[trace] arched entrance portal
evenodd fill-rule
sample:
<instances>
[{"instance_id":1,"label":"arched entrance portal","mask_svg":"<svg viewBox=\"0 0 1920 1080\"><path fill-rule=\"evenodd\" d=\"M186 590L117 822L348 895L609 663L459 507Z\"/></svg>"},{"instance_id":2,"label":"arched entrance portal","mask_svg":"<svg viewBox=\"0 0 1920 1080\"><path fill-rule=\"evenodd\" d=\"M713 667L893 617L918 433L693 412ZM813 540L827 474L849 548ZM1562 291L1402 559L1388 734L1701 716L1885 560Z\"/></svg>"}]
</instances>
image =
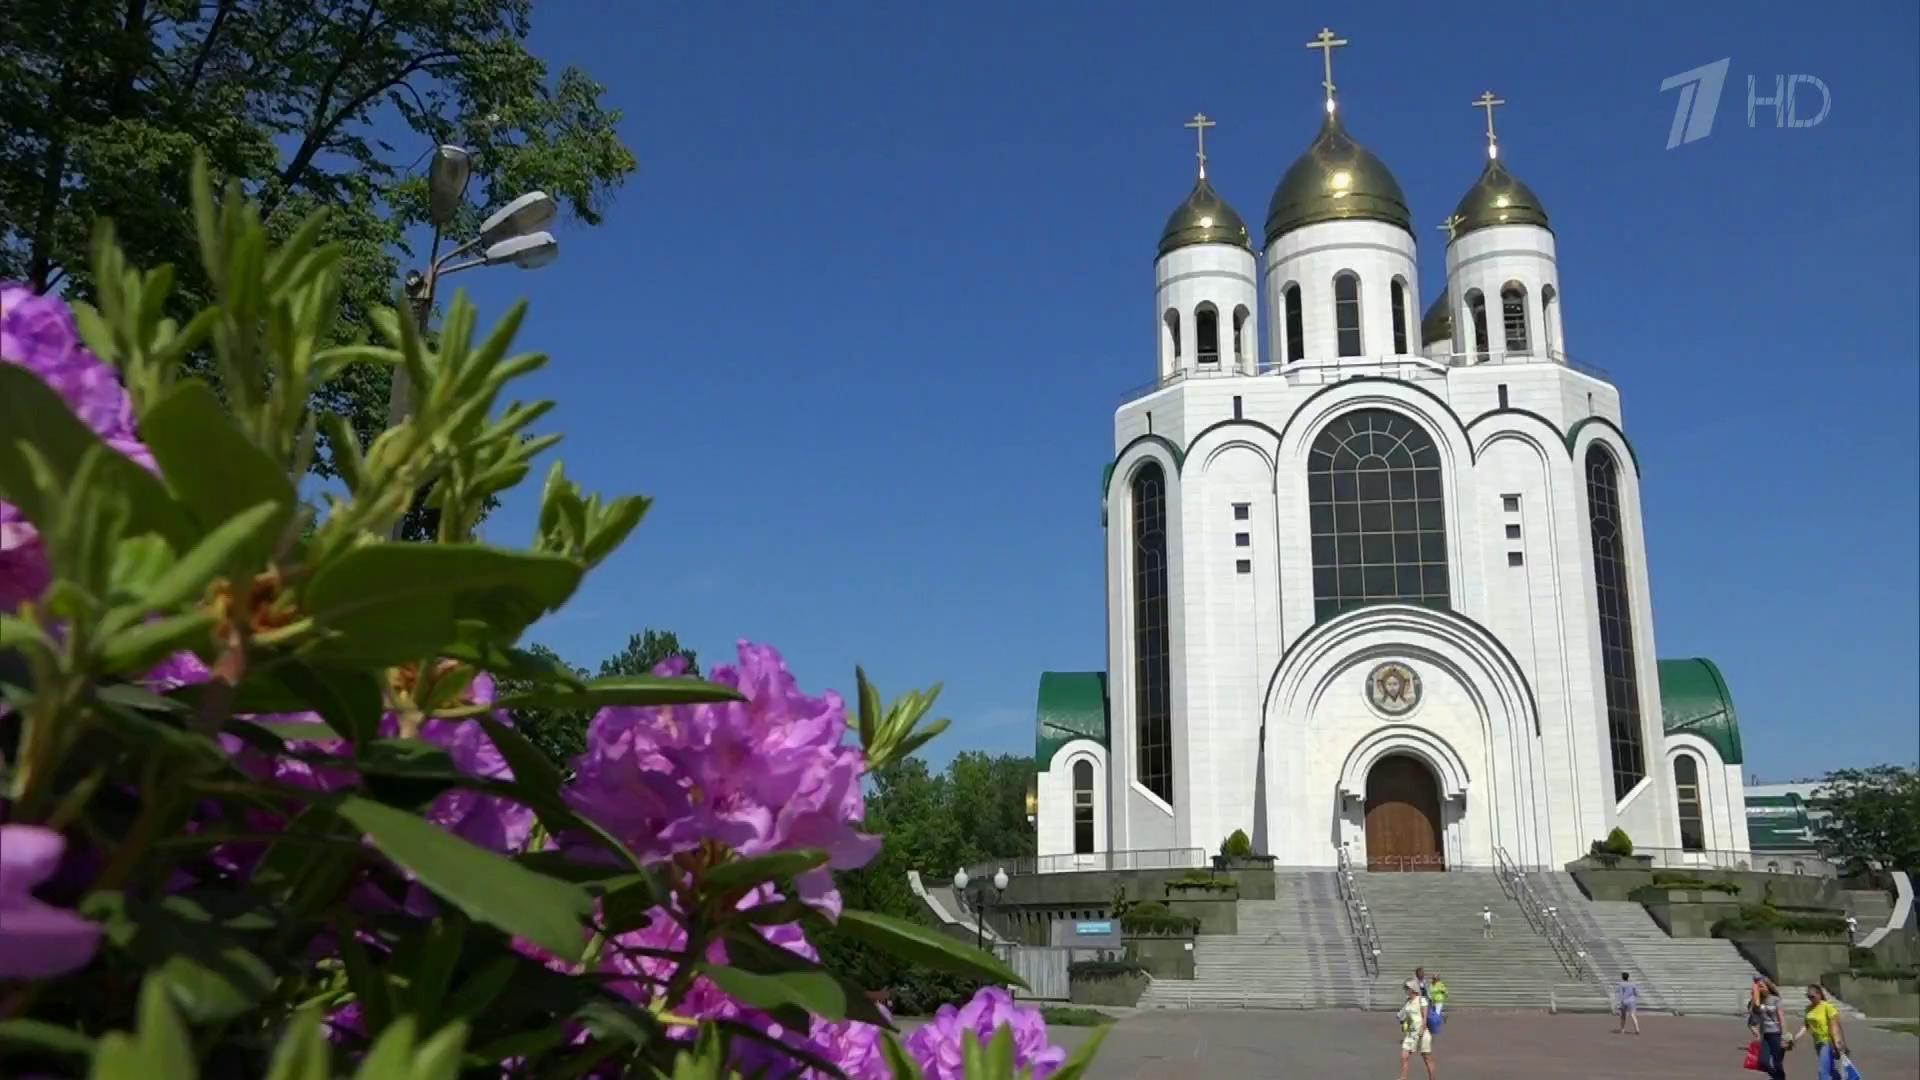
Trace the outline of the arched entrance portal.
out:
<instances>
[{"instance_id":1,"label":"arched entrance portal","mask_svg":"<svg viewBox=\"0 0 1920 1080\"><path fill-rule=\"evenodd\" d=\"M1436 779L1424 762L1404 754L1392 754L1377 761L1368 772L1366 786L1365 832L1368 869L1374 871L1441 871L1445 869L1440 796Z\"/></svg>"}]
</instances>

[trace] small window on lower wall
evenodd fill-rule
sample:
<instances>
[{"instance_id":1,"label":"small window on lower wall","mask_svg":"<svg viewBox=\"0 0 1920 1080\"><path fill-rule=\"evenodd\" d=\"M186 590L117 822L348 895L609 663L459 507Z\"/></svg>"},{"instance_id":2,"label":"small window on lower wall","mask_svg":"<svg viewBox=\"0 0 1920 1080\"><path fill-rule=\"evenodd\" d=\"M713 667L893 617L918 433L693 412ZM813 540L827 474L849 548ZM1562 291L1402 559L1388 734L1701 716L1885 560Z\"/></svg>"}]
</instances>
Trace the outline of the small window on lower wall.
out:
<instances>
[{"instance_id":1,"label":"small window on lower wall","mask_svg":"<svg viewBox=\"0 0 1920 1080\"><path fill-rule=\"evenodd\" d=\"M1089 854L1095 850L1095 812L1093 782L1094 767L1090 761L1083 759L1073 765L1073 796L1074 850L1076 854Z\"/></svg>"},{"instance_id":2,"label":"small window on lower wall","mask_svg":"<svg viewBox=\"0 0 1920 1080\"><path fill-rule=\"evenodd\" d=\"M1251 574L1251 560L1246 559L1236 560L1236 573L1241 574Z\"/></svg>"},{"instance_id":3,"label":"small window on lower wall","mask_svg":"<svg viewBox=\"0 0 1920 1080\"><path fill-rule=\"evenodd\" d=\"M1523 554L1518 551L1511 551L1507 553L1508 565L1511 567L1518 567L1522 565L1524 561Z\"/></svg>"}]
</instances>

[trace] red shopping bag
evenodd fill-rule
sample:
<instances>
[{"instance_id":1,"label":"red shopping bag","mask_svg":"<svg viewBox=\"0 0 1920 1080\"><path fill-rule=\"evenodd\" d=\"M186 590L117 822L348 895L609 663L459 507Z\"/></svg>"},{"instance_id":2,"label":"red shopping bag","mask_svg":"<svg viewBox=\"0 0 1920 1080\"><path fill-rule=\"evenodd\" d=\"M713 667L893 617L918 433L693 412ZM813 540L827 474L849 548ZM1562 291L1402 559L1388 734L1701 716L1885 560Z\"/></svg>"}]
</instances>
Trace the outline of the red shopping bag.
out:
<instances>
[{"instance_id":1,"label":"red shopping bag","mask_svg":"<svg viewBox=\"0 0 1920 1080\"><path fill-rule=\"evenodd\" d=\"M1763 1071L1761 1063L1762 1053L1762 1042L1754 1039L1748 1046L1744 1061L1744 1068L1755 1071Z\"/></svg>"}]
</instances>

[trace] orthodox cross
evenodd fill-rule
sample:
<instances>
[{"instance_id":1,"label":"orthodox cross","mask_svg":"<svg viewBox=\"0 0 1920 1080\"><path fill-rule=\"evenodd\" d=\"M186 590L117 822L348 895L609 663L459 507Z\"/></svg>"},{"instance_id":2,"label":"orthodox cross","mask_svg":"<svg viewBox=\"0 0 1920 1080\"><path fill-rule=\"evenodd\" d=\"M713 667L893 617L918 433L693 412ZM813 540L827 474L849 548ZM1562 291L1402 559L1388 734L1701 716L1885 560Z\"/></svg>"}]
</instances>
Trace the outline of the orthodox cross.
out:
<instances>
[{"instance_id":1,"label":"orthodox cross","mask_svg":"<svg viewBox=\"0 0 1920 1080\"><path fill-rule=\"evenodd\" d=\"M1451 215L1437 226L1447 232L1450 242L1454 239L1458 227L1465 219L1458 213Z\"/></svg>"},{"instance_id":2,"label":"orthodox cross","mask_svg":"<svg viewBox=\"0 0 1920 1080\"><path fill-rule=\"evenodd\" d=\"M1206 163L1207 159L1204 146L1205 130L1218 125L1201 113L1196 113L1190 121L1182 126L1196 130L1197 142L1198 175L1203 180L1206 176Z\"/></svg>"},{"instance_id":3,"label":"orthodox cross","mask_svg":"<svg viewBox=\"0 0 1920 1080\"><path fill-rule=\"evenodd\" d=\"M1323 51L1324 73L1323 85L1325 89L1327 111L1332 112L1334 108L1335 85L1333 81L1331 55L1334 48L1346 46L1349 42L1345 39L1336 38L1330 28L1323 28L1314 41L1307 43L1306 47Z\"/></svg>"},{"instance_id":4,"label":"orthodox cross","mask_svg":"<svg viewBox=\"0 0 1920 1080\"><path fill-rule=\"evenodd\" d=\"M1487 117L1487 136L1489 158L1497 157L1497 145L1494 120L1494 108L1506 104L1504 99L1496 98L1491 90L1487 90L1477 99L1471 103L1475 107L1485 109Z\"/></svg>"}]
</instances>

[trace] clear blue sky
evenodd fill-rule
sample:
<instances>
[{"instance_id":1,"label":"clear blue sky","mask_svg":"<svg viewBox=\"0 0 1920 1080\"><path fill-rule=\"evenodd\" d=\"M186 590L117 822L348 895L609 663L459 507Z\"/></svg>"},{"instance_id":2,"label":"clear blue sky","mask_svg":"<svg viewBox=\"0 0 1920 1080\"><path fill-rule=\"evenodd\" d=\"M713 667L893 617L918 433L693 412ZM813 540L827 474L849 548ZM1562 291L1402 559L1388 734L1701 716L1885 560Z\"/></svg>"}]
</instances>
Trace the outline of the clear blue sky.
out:
<instances>
[{"instance_id":1,"label":"clear blue sky","mask_svg":"<svg viewBox=\"0 0 1920 1080\"><path fill-rule=\"evenodd\" d=\"M1914 5L1506 5L1482 18L1451 8L1140 3L954 4L638 4L576 1L539 6L533 43L554 66L580 64L604 82L640 164L601 228L566 227L561 261L536 276L487 271L460 278L491 313L522 291L534 300L522 341L554 355L533 389L558 400L563 459L592 488L654 495L655 512L569 609L537 628L535 637L590 665L645 625L673 629L713 662L741 635L781 647L807 687L848 689L858 661L889 691L942 680L955 729L933 748L1029 751L1037 673L1105 667L1099 478L1111 452L1111 410L1153 371L1152 257L1162 221L1191 185L1191 113L1217 117L1210 148L1216 185L1257 230L1274 183L1319 123L1319 57L1302 46L1326 22L1352 41L1335 68L1350 129L1393 168L1416 213L1427 295L1440 288L1444 244L1436 228L1482 164L1480 90L1498 91L1504 157L1547 203L1559 241L1568 347L1616 376L1641 463L1660 655L1711 655L1727 672L1741 715L1750 771L1773 779L1916 754L1917 465L1917 31ZM1769 93L1775 73L1817 75L1833 94L1824 123L1799 130L1746 126L1746 75ZM1711 137L1666 151L1676 96L1660 80L1725 56L1732 63ZM498 538L530 535L532 499L511 502L487 527Z\"/></svg>"}]
</instances>

